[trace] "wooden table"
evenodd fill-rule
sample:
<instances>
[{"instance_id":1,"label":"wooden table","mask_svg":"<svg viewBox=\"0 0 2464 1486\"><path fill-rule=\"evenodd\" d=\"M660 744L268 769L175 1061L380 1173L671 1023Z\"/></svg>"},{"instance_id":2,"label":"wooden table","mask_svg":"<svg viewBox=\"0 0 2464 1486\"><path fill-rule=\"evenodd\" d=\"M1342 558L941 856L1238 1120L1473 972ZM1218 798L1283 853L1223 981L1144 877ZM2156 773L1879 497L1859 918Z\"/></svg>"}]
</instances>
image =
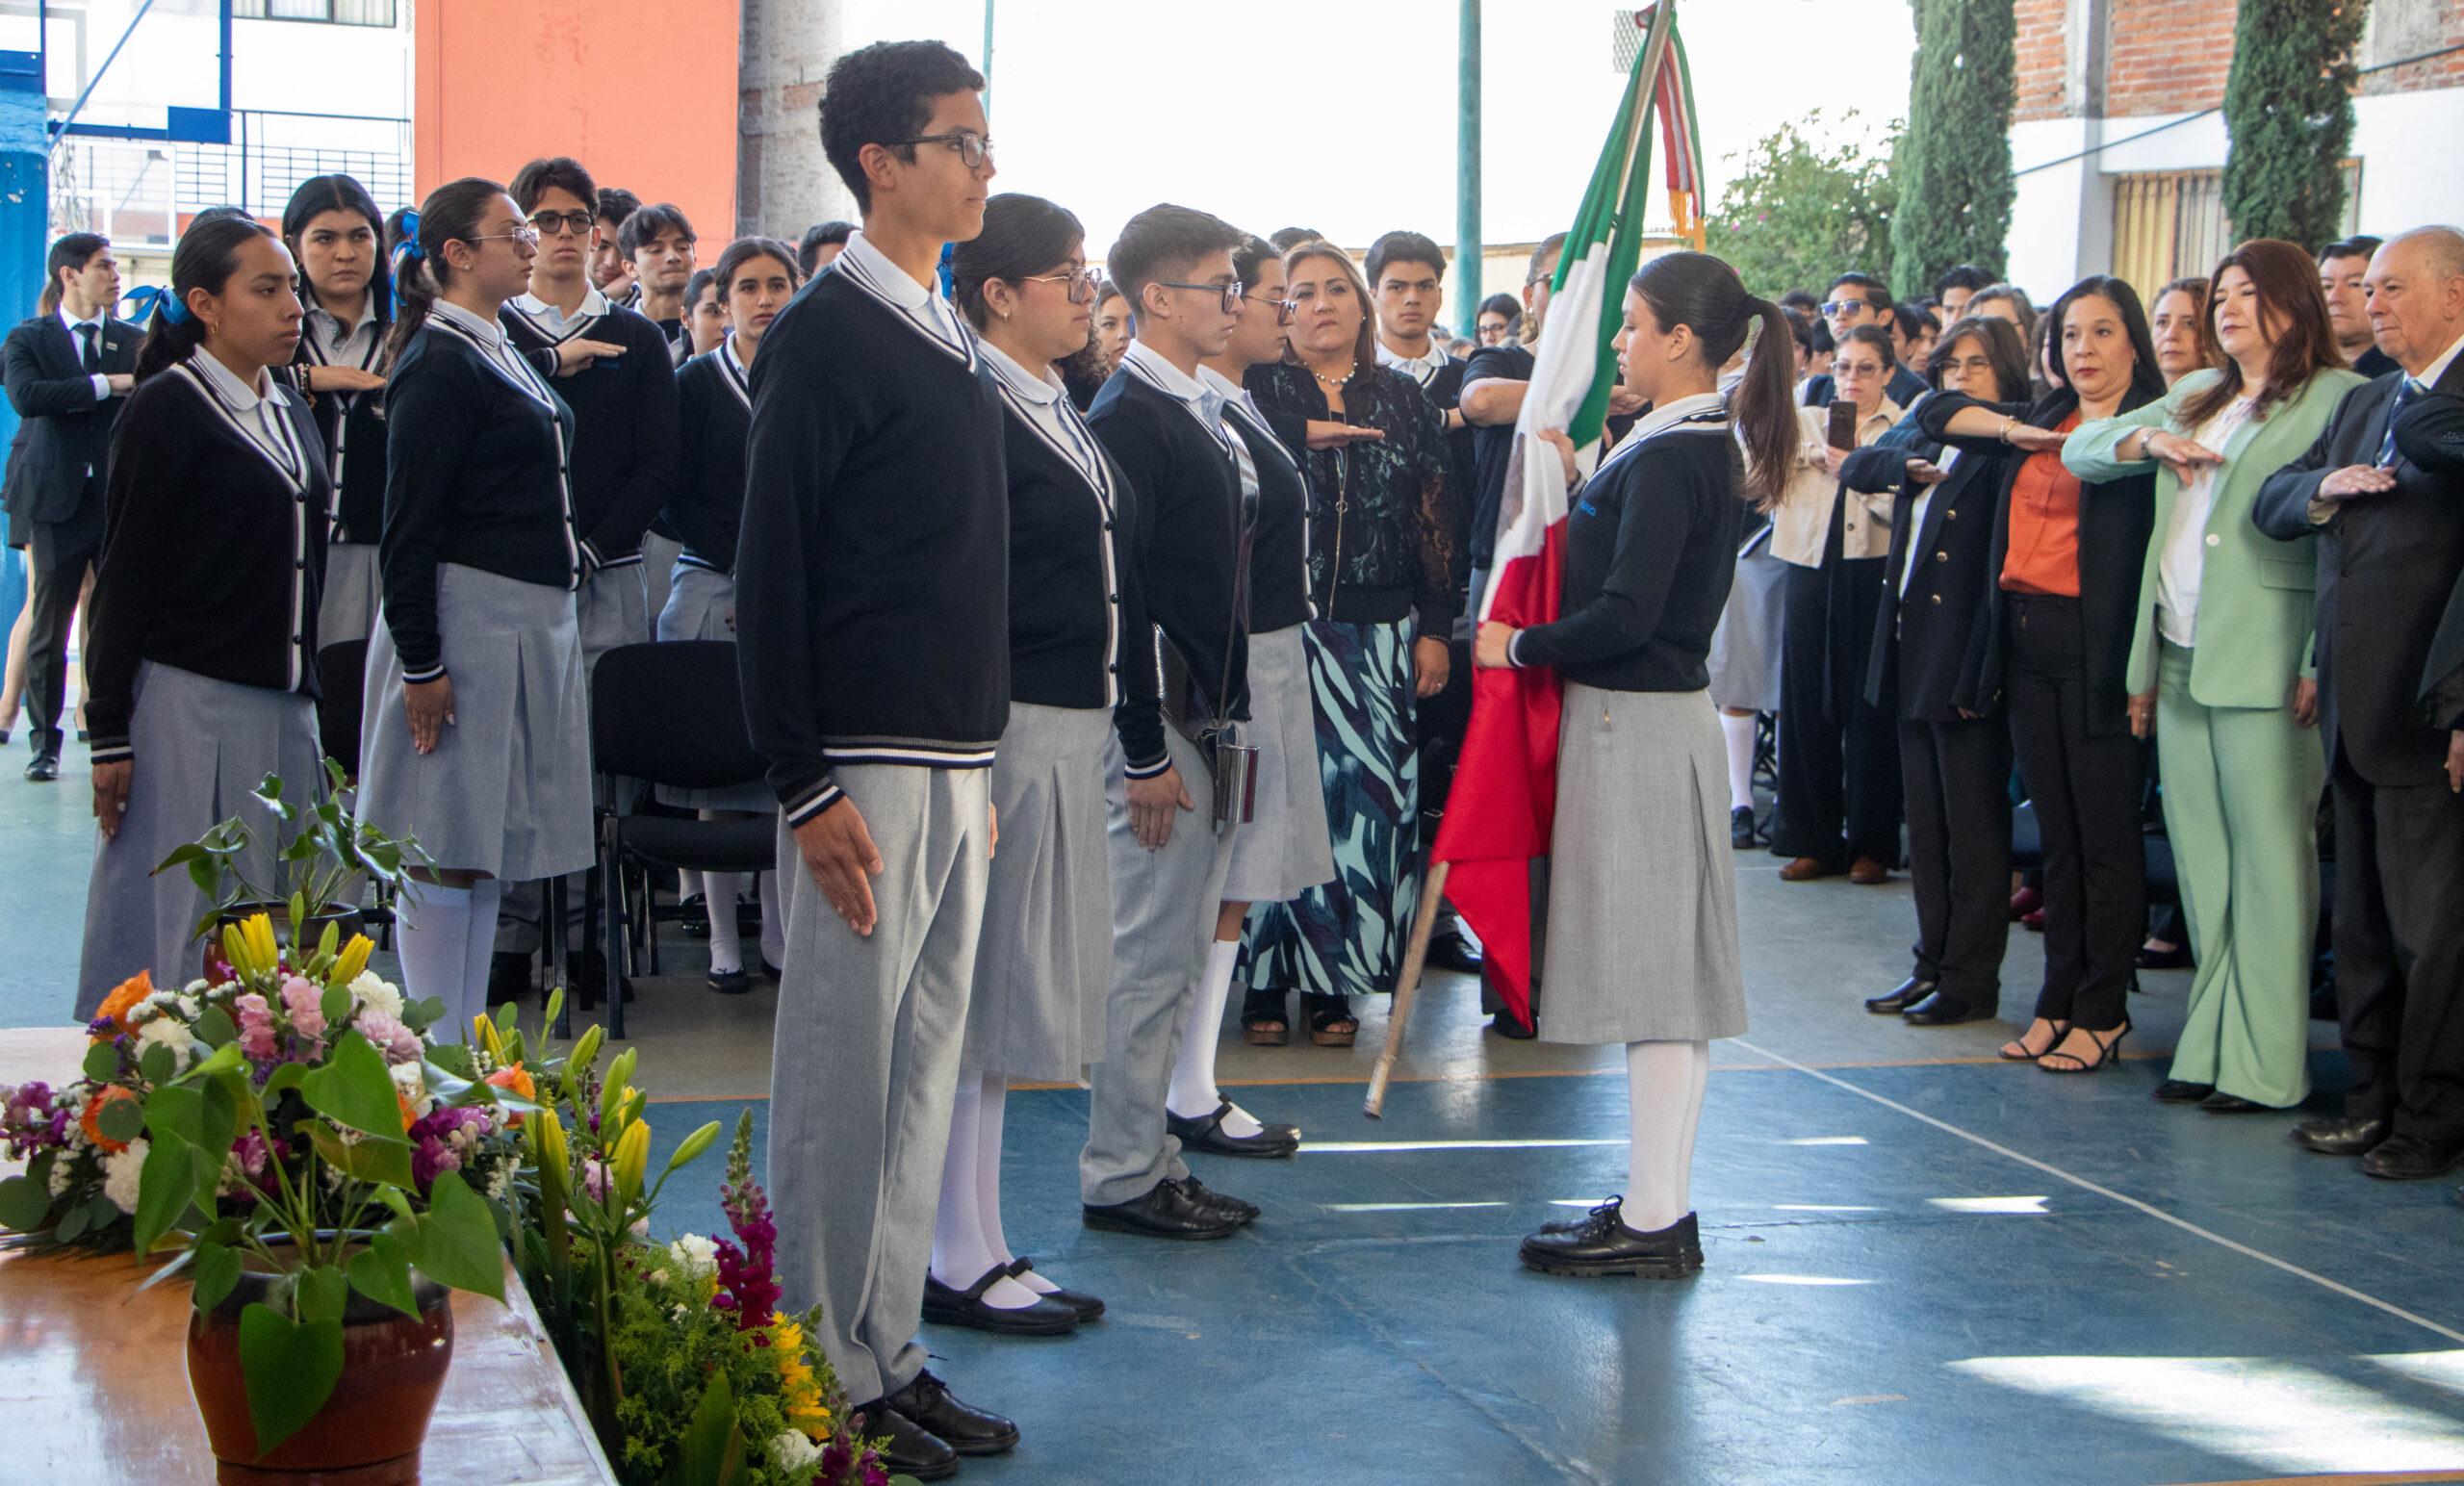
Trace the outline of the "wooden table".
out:
<instances>
[{"instance_id":1,"label":"wooden table","mask_svg":"<svg viewBox=\"0 0 2464 1486\"><path fill-rule=\"evenodd\" d=\"M187 1382L184 1341L190 1287L176 1280L136 1294L144 1271L129 1254L91 1259L10 1253L0 1254L0 1480L55 1483L204 1483L215 1479L215 1464ZM616 1481L516 1274L507 1265L507 1306L464 1292L454 1294L455 1351L424 1450L422 1481L427 1486L508 1486L512 1483L609 1486Z\"/></svg>"}]
</instances>

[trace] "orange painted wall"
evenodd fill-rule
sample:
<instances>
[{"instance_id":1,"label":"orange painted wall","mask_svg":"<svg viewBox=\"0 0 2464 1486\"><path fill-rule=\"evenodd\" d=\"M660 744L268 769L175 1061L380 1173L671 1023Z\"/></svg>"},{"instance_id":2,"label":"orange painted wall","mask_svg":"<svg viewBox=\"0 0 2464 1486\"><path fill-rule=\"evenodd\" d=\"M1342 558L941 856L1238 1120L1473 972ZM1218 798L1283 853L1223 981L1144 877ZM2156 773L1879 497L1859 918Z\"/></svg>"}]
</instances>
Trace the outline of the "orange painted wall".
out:
<instances>
[{"instance_id":1,"label":"orange painted wall","mask_svg":"<svg viewBox=\"0 0 2464 1486\"><path fill-rule=\"evenodd\" d=\"M416 9L415 177L420 193L466 174L504 181L527 159L563 153L582 161L599 184L631 190L647 202L671 201L681 207L699 234L699 262L710 264L733 233L739 48L735 5L678 7L645 0L421 0Z\"/></svg>"}]
</instances>

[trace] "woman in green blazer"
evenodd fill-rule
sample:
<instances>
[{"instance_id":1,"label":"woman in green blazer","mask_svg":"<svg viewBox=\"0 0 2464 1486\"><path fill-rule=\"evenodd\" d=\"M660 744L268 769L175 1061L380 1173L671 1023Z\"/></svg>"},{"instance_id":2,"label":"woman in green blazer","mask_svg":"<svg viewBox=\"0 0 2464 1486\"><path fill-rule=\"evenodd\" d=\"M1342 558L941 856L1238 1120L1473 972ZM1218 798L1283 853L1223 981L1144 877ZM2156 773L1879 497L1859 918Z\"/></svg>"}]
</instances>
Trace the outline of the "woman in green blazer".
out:
<instances>
[{"instance_id":1,"label":"woman in green blazer","mask_svg":"<svg viewBox=\"0 0 2464 1486\"><path fill-rule=\"evenodd\" d=\"M2307 543L2276 541L2260 533L2250 515L2262 482L2310 448L2345 394L2365 379L2344 367L2310 257L2289 242L2258 240L2241 244L2217 268L2214 298L2201 329L2212 368L2184 376L2163 400L2079 427L2065 444L2064 463L2085 482L2153 472L2155 510L2127 673L2134 732L2157 737L2168 826L2197 968L2170 1076L2157 1098L2223 1113L2296 1106L2307 1096L2306 1012L2320 892L2315 823L2323 779L2311 664L2315 558Z\"/></svg>"}]
</instances>

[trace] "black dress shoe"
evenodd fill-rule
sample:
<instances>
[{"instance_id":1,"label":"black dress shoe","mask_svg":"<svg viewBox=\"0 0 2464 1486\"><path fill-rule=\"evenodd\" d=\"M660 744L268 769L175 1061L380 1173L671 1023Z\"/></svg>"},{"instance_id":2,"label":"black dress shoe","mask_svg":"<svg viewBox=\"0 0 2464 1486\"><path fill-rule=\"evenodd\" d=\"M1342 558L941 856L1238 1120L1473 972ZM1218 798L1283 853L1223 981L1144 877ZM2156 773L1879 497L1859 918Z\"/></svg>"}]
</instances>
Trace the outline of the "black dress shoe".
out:
<instances>
[{"instance_id":1,"label":"black dress shoe","mask_svg":"<svg viewBox=\"0 0 2464 1486\"><path fill-rule=\"evenodd\" d=\"M2223 1114L2241 1114L2265 1112L2272 1108L2217 1089L2198 1101L2198 1108L2206 1112Z\"/></svg>"},{"instance_id":2,"label":"black dress shoe","mask_svg":"<svg viewBox=\"0 0 2464 1486\"><path fill-rule=\"evenodd\" d=\"M685 898L679 906L680 917L678 924L685 936L697 939L707 939L710 935L710 926L704 896L698 893Z\"/></svg>"},{"instance_id":3,"label":"black dress shoe","mask_svg":"<svg viewBox=\"0 0 2464 1486\"><path fill-rule=\"evenodd\" d=\"M2385 1118L2347 1116L2312 1119L2303 1122L2291 1133L2291 1140L2306 1149L2333 1156L2363 1156L2389 1138L2389 1124Z\"/></svg>"},{"instance_id":4,"label":"black dress shoe","mask_svg":"<svg viewBox=\"0 0 2464 1486\"><path fill-rule=\"evenodd\" d=\"M903 1389L883 1400L891 1410L930 1432L960 1456L984 1456L1004 1453L1016 1446L1021 1436L1017 1426L1008 1419L973 1407L956 1398L943 1383L926 1370Z\"/></svg>"},{"instance_id":5,"label":"black dress shoe","mask_svg":"<svg viewBox=\"0 0 2464 1486\"><path fill-rule=\"evenodd\" d=\"M1295 1156L1299 1146L1298 1131L1293 1126L1262 1123L1260 1134L1244 1138L1231 1137L1221 1130L1222 1117L1234 1108L1225 1101L1211 1114L1201 1119L1185 1118L1167 1110L1167 1132L1178 1140L1184 1149L1236 1157L1274 1159Z\"/></svg>"},{"instance_id":6,"label":"black dress shoe","mask_svg":"<svg viewBox=\"0 0 2464 1486\"><path fill-rule=\"evenodd\" d=\"M1105 1304L1099 1297L1064 1288L1057 1288L1046 1294L1045 1297L1070 1308L1082 1324L1102 1319L1106 1309ZM1013 1262L1004 1271L1012 1278L1024 1282L1024 1276L1034 1268L1031 1258L1022 1256Z\"/></svg>"},{"instance_id":7,"label":"black dress shoe","mask_svg":"<svg viewBox=\"0 0 2464 1486\"><path fill-rule=\"evenodd\" d=\"M1196 1200L1183 1191L1181 1184L1167 1178L1142 1196L1116 1205L1082 1205L1082 1223L1087 1229L1173 1240L1211 1241L1229 1239L1242 1225L1219 1207Z\"/></svg>"},{"instance_id":8,"label":"black dress shoe","mask_svg":"<svg viewBox=\"0 0 2464 1486\"><path fill-rule=\"evenodd\" d=\"M1008 1268L995 1266L963 1292L953 1289L928 1273L922 1306L922 1319L928 1322L967 1327L999 1335L1029 1336L1064 1335L1075 1329L1081 1319L1073 1308L1045 1295L1026 1307L1003 1308L987 1304L982 1295L993 1283L1012 1276Z\"/></svg>"},{"instance_id":9,"label":"black dress shoe","mask_svg":"<svg viewBox=\"0 0 2464 1486\"><path fill-rule=\"evenodd\" d=\"M1936 990L1904 1011L1902 1018L1906 1024L1913 1026L1943 1026L1995 1018L1998 1008L1966 1002Z\"/></svg>"},{"instance_id":10,"label":"black dress shoe","mask_svg":"<svg viewBox=\"0 0 2464 1486\"><path fill-rule=\"evenodd\" d=\"M946 1443L889 1406L886 1400L879 1400L853 1411L859 1421L856 1431L860 1436L881 1440L880 1459L890 1472L925 1482L947 1479L960 1470L960 1457Z\"/></svg>"},{"instance_id":11,"label":"black dress shoe","mask_svg":"<svg viewBox=\"0 0 2464 1486\"><path fill-rule=\"evenodd\" d=\"M2157 1101L2169 1104L2198 1104L2216 1093L2215 1086L2169 1078L2159 1085L2153 1092L2153 1096Z\"/></svg>"},{"instance_id":12,"label":"black dress shoe","mask_svg":"<svg viewBox=\"0 0 2464 1486\"><path fill-rule=\"evenodd\" d=\"M1501 1008L1491 1016L1490 1029L1505 1038L1515 1040L1531 1040L1537 1038L1536 1019L1519 1019L1510 1009Z\"/></svg>"},{"instance_id":13,"label":"black dress shoe","mask_svg":"<svg viewBox=\"0 0 2464 1486\"><path fill-rule=\"evenodd\" d=\"M1474 975L1480 971L1482 961L1481 953L1474 949L1457 927L1450 927L1433 934L1424 958L1424 967Z\"/></svg>"},{"instance_id":14,"label":"black dress shoe","mask_svg":"<svg viewBox=\"0 0 2464 1486\"><path fill-rule=\"evenodd\" d=\"M710 988L719 994L737 995L749 993L752 987L751 976L745 971L740 968L730 971L711 970L706 979Z\"/></svg>"},{"instance_id":15,"label":"black dress shoe","mask_svg":"<svg viewBox=\"0 0 2464 1486\"><path fill-rule=\"evenodd\" d=\"M595 947L580 952L573 958L571 972L578 989L581 992L585 1008L594 1005L603 994L607 982L607 962L603 952ZM635 1001L634 986L628 975L618 979L623 1001L629 1006Z\"/></svg>"},{"instance_id":16,"label":"black dress shoe","mask_svg":"<svg viewBox=\"0 0 2464 1486\"><path fill-rule=\"evenodd\" d=\"M764 958L760 961L761 972L764 977L774 983L779 982L783 974L782 968Z\"/></svg>"},{"instance_id":17,"label":"black dress shoe","mask_svg":"<svg viewBox=\"0 0 2464 1486\"><path fill-rule=\"evenodd\" d=\"M492 954L487 993L487 1004L492 1007L523 999L533 988L532 957L526 954L500 951Z\"/></svg>"},{"instance_id":18,"label":"black dress shoe","mask_svg":"<svg viewBox=\"0 0 2464 1486\"><path fill-rule=\"evenodd\" d=\"M2160 952L2143 946L2137 952L2136 966L2141 969L2177 969L2194 967L2194 961L2188 946L2184 944Z\"/></svg>"},{"instance_id":19,"label":"black dress shoe","mask_svg":"<svg viewBox=\"0 0 2464 1486\"><path fill-rule=\"evenodd\" d=\"M1749 850L1767 843L1758 832L1754 809L1750 807L1734 807L1731 812L1732 830L1732 845L1733 850Z\"/></svg>"},{"instance_id":20,"label":"black dress shoe","mask_svg":"<svg viewBox=\"0 0 2464 1486\"><path fill-rule=\"evenodd\" d=\"M1631 1275L1648 1278L1682 1278L1704 1268L1696 1217L1690 1213L1668 1228L1647 1233L1631 1229L1622 1222L1622 1197L1612 1196L1578 1224L1534 1234L1522 1242L1518 1257L1526 1267L1550 1274L1578 1277Z\"/></svg>"},{"instance_id":21,"label":"black dress shoe","mask_svg":"<svg viewBox=\"0 0 2464 1486\"><path fill-rule=\"evenodd\" d=\"M1180 1185L1186 1196L1202 1205L1211 1207L1241 1225L1246 1225L1262 1216L1262 1209L1242 1199L1205 1188L1194 1174L1180 1180Z\"/></svg>"},{"instance_id":22,"label":"black dress shoe","mask_svg":"<svg viewBox=\"0 0 2464 1486\"><path fill-rule=\"evenodd\" d=\"M1901 1014L1934 994L1937 982L1912 977L1892 991L1883 996L1866 999L1863 1004L1868 1012L1877 1014Z\"/></svg>"},{"instance_id":23,"label":"black dress shoe","mask_svg":"<svg viewBox=\"0 0 2464 1486\"><path fill-rule=\"evenodd\" d=\"M25 768L24 776L29 781L45 782L56 781L59 772L59 756L56 751L44 751L35 755Z\"/></svg>"},{"instance_id":24,"label":"black dress shoe","mask_svg":"<svg viewBox=\"0 0 2464 1486\"><path fill-rule=\"evenodd\" d=\"M2365 1175L2385 1180L2419 1180L2441 1176L2464 1161L2464 1142L2442 1146L2414 1135L2398 1133L2392 1134L2361 1159L2360 1167Z\"/></svg>"}]
</instances>

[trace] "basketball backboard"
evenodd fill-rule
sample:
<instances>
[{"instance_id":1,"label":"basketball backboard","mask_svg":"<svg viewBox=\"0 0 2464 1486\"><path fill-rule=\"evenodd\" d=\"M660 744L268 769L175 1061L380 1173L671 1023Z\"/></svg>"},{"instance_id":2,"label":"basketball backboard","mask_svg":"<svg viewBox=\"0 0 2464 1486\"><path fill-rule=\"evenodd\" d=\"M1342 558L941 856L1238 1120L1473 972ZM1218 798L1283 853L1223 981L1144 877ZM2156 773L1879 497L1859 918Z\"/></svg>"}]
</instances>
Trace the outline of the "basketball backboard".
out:
<instances>
[{"instance_id":1,"label":"basketball backboard","mask_svg":"<svg viewBox=\"0 0 2464 1486\"><path fill-rule=\"evenodd\" d=\"M26 16L38 14L48 109L53 130L81 135L229 142L231 0L0 0L0 27L17 28Z\"/></svg>"}]
</instances>

